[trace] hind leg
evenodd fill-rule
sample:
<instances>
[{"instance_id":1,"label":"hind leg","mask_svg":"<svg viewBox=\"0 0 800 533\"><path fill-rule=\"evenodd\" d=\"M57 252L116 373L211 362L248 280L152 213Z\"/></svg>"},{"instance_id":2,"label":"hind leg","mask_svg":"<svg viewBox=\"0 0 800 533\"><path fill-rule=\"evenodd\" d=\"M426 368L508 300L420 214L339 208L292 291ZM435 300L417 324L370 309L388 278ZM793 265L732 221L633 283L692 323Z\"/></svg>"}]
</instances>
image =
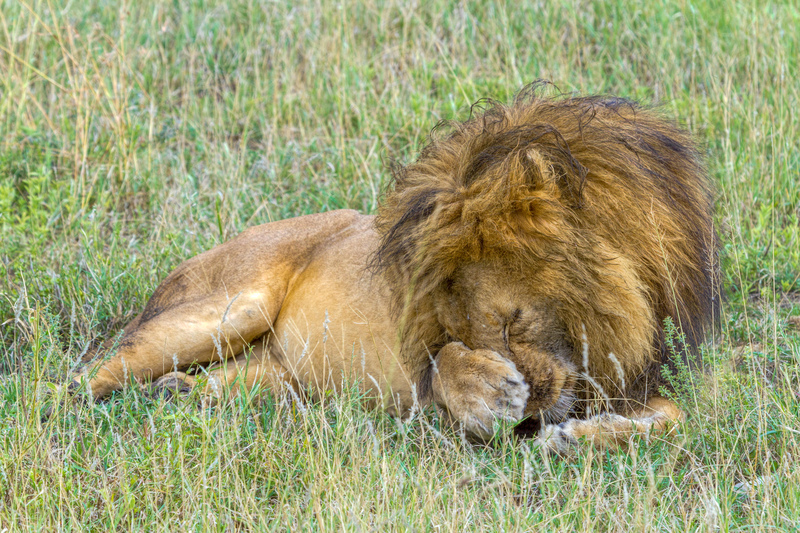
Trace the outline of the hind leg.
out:
<instances>
[{"instance_id":1,"label":"hind leg","mask_svg":"<svg viewBox=\"0 0 800 533\"><path fill-rule=\"evenodd\" d=\"M245 348L244 352L235 357L224 362L220 366L209 371L206 375L194 376L177 371L163 375L153 385L154 392L167 396L191 392L196 386L202 386L203 403L210 406L226 395L234 395L252 390L257 387L278 394L291 391L296 396L301 392L301 388L291 372L282 365L267 349L267 335Z\"/></svg>"},{"instance_id":2,"label":"hind leg","mask_svg":"<svg viewBox=\"0 0 800 533\"><path fill-rule=\"evenodd\" d=\"M203 391L207 403L213 403L226 395L235 395L258 388L271 391L274 395L289 391L296 396L303 391L291 371L284 367L279 360L268 351L268 336L264 336L251 345L247 347L243 353L225 362L219 367L209 372Z\"/></svg>"},{"instance_id":3,"label":"hind leg","mask_svg":"<svg viewBox=\"0 0 800 533\"><path fill-rule=\"evenodd\" d=\"M173 306L147 321L140 321L132 327L126 327L116 354L108 360L101 360L92 365L81 375L74 379L71 387L75 388L83 384L93 397L102 397L115 390L123 387L127 381L155 379L170 371L183 369L195 363L203 363L226 359L242 351L246 344L269 329L270 323L270 310L274 315L276 305L269 302L269 295L255 292L246 295L241 293L229 299L223 294L210 294L203 299Z\"/></svg>"},{"instance_id":4,"label":"hind leg","mask_svg":"<svg viewBox=\"0 0 800 533\"><path fill-rule=\"evenodd\" d=\"M115 355L108 360L95 363L82 375L76 377L69 386L72 390L84 384L94 397L102 397L121 387L129 380L155 379L170 371L183 369L196 362L202 363L226 359L242 352L244 345L268 333L281 307L290 283L307 266L316 246L324 242L329 244L331 238L360 219L355 213L344 211L303 217L250 228L235 238L184 262L175 269L154 292L142 313L126 328Z\"/></svg>"}]
</instances>

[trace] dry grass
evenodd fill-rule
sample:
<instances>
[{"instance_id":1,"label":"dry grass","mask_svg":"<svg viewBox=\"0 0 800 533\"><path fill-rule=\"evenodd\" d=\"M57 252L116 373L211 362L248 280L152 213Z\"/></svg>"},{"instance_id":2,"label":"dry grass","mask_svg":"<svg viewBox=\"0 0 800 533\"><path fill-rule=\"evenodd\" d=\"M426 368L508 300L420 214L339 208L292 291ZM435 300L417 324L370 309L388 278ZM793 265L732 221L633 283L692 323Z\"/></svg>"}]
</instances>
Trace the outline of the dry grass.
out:
<instances>
[{"instance_id":1,"label":"dry grass","mask_svg":"<svg viewBox=\"0 0 800 533\"><path fill-rule=\"evenodd\" d=\"M720 1L675 2L488 2L248 2L72 2L0 0L0 338L0 530L589 530L793 530L800 527L800 332L790 321L800 314L800 84L798 77L800 11L793 2ZM364 410L354 392L302 408L282 400L243 398L209 410L196 410L191 398L168 404L131 389L100 405L63 405L46 421L39 414L89 344L110 335L141 306L155 286L176 263L259 222L340 207L374 211L386 176L387 159L409 160L439 120L467 117L470 104L486 95L503 100L535 78L552 79L563 91L604 92L658 102L708 142L709 168L718 183L727 300L707 376L680 376L680 398L691 417L683 435L672 442L633 443L627 453L605 454L587 447L572 459L550 461L527 443L502 438L488 448L465 445L456 434L439 432L436 416L428 412L404 422Z\"/></svg>"}]
</instances>

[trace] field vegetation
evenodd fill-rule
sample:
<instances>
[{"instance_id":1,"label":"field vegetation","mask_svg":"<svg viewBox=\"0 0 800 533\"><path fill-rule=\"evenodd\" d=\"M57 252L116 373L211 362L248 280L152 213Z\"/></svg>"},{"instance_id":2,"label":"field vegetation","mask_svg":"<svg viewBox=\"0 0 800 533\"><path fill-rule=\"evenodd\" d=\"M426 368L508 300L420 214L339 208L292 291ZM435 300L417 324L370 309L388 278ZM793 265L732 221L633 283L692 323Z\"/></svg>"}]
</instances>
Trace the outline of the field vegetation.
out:
<instances>
[{"instance_id":1,"label":"field vegetation","mask_svg":"<svg viewBox=\"0 0 800 533\"><path fill-rule=\"evenodd\" d=\"M213 1L0 0L0 531L224 531L251 530L306 531L589 531L796 531L800 524L800 10L793 0L541 0ZM403 421L367 410L355 392L305 405L258 395L237 398L210 409L197 409L195 396L168 402L134 386L99 404L64 402L57 390L92 346L110 337L141 309L158 282L182 260L230 238L248 226L297 215L346 207L374 213L394 161L409 162L440 120L468 118L472 104L485 96L508 102L522 86L543 77L565 93L609 93L656 104L703 139L710 173L717 185L725 300L714 342L704 351L708 372L675 376L678 399L690 418L674 440L636 441L623 453L608 453L584 444L572 458L547 458L531 442L503 436L486 447L468 444L427 411Z\"/></svg>"}]
</instances>

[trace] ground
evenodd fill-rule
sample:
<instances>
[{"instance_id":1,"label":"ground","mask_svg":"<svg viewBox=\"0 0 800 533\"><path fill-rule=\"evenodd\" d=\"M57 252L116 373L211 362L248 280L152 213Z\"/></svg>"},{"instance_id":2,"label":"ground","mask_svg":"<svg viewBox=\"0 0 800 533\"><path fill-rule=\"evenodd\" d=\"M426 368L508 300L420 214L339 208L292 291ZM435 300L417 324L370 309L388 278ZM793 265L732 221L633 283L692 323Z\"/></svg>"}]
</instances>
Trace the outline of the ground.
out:
<instances>
[{"instance_id":1,"label":"ground","mask_svg":"<svg viewBox=\"0 0 800 533\"><path fill-rule=\"evenodd\" d=\"M58 2L5 0L0 6L0 448L0 530L239 530L243 529L320 530L792 530L800 527L800 383L800 84L800 11L795 3L747 0L548 2L269 2ZM603 454L587 446L561 461L544 456L529 442L507 437L477 448L441 426L435 412L424 412L402 421L365 410L353 392L304 406L285 399L245 397L200 411L191 397L169 403L132 388L104 403L57 405L49 419L41 416L81 356L138 312L156 285L179 262L260 222L343 207L374 212L392 160L408 162L440 120L466 118L474 101L489 96L503 101L537 77L552 80L563 92L610 93L656 103L704 140L710 172L718 187L725 301L716 340L705 352L707 374L678 373L676 398L690 417L678 438L663 442L633 442L625 453Z\"/></svg>"}]
</instances>

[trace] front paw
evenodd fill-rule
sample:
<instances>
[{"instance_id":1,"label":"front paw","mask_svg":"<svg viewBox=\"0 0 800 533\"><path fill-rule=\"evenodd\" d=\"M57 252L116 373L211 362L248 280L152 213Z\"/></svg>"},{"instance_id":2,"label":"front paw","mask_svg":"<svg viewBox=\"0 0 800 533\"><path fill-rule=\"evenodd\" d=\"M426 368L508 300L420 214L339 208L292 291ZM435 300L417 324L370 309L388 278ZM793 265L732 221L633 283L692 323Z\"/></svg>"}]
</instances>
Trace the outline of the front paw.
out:
<instances>
[{"instance_id":1,"label":"front paw","mask_svg":"<svg viewBox=\"0 0 800 533\"><path fill-rule=\"evenodd\" d=\"M632 436L637 435L648 436L653 425L650 418L632 419L613 413L602 413L584 420L578 419L570 419L559 424L551 424L544 427L534 443L547 451L563 456L571 454L577 447L580 440L584 440L602 449L616 449L625 445Z\"/></svg>"},{"instance_id":2,"label":"front paw","mask_svg":"<svg viewBox=\"0 0 800 533\"><path fill-rule=\"evenodd\" d=\"M490 439L495 433L496 423L502 421L516 423L522 419L529 395L529 388L522 375L516 368L513 362L490 350L471 350L461 343L449 343L437 355L434 368L433 385L434 399L438 405L446 409L450 415L469 435L483 439Z\"/></svg>"},{"instance_id":3,"label":"front paw","mask_svg":"<svg viewBox=\"0 0 800 533\"><path fill-rule=\"evenodd\" d=\"M549 424L542 428L534 442L534 445L551 454L557 455L562 457L570 455L577 449L579 443L571 425L567 423Z\"/></svg>"}]
</instances>

